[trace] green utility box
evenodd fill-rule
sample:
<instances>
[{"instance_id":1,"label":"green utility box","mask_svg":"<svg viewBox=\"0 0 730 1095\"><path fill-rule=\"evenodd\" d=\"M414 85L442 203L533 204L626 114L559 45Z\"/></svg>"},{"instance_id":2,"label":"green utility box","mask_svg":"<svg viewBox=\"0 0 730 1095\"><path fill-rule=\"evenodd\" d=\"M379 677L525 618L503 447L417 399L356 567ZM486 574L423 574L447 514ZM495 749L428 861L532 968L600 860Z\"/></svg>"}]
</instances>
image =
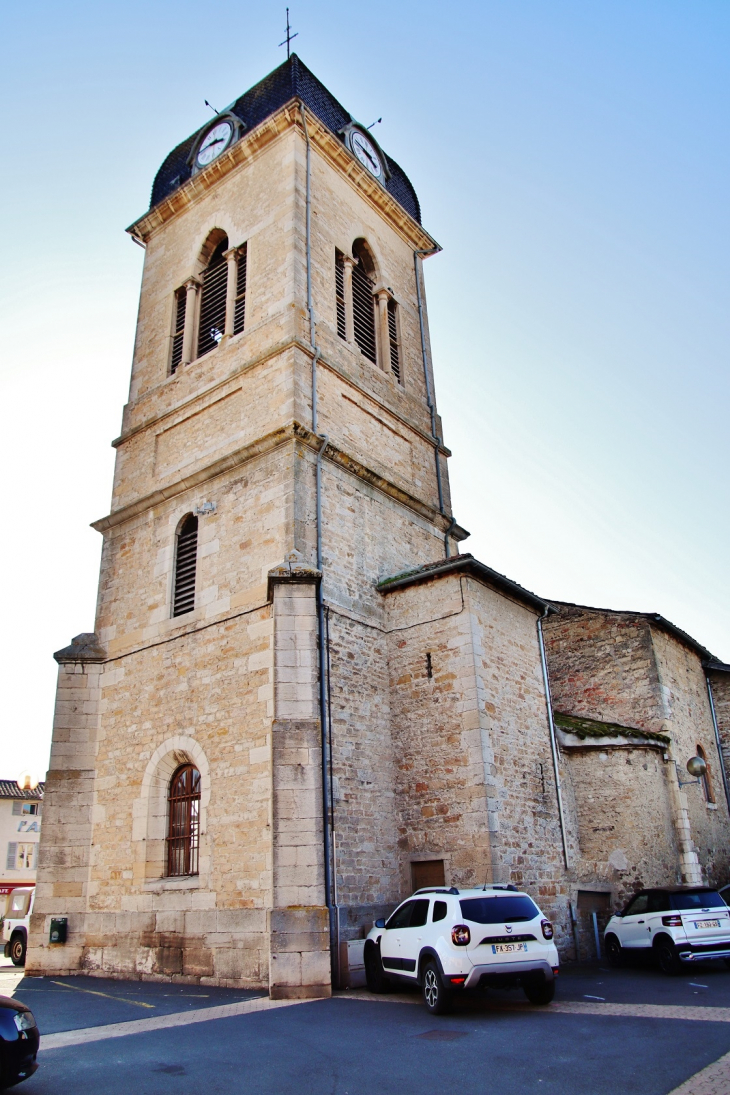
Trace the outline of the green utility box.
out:
<instances>
[{"instance_id":1,"label":"green utility box","mask_svg":"<svg viewBox=\"0 0 730 1095\"><path fill-rule=\"evenodd\" d=\"M61 917L59 918L52 918L50 926L49 942L53 944L65 944L67 936L67 917Z\"/></svg>"}]
</instances>

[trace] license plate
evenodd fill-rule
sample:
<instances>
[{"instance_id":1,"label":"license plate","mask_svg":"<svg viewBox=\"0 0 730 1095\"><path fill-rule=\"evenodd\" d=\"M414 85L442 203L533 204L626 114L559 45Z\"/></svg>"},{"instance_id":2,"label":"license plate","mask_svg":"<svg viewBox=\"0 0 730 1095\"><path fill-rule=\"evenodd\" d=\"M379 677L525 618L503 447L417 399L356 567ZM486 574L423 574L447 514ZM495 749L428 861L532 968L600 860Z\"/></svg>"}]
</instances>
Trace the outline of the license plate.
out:
<instances>
[{"instance_id":1,"label":"license plate","mask_svg":"<svg viewBox=\"0 0 730 1095\"><path fill-rule=\"evenodd\" d=\"M703 929L720 928L720 921L717 919L713 919L711 920L705 920L694 922L694 926L696 930Z\"/></svg>"},{"instance_id":2,"label":"license plate","mask_svg":"<svg viewBox=\"0 0 730 1095\"><path fill-rule=\"evenodd\" d=\"M492 944L492 954L510 954L518 952L527 952L528 946L526 942L520 942L518 943Z\"/></svg>"}]
</instances>

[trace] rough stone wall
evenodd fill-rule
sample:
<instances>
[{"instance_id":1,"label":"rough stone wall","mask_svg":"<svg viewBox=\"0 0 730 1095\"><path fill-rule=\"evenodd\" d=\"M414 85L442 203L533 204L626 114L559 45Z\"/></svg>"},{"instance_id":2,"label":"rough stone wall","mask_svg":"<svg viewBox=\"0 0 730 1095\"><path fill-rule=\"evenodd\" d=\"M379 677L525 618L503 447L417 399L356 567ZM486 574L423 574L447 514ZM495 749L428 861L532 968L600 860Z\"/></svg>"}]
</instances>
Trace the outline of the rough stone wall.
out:
<instances>
[{"instance_id":1,"label":"rough stone wall","mask_svg":"<svg viewBox=\"0 0 730 1095\"><path fill-rule=\"evenodd\" d=\"M545 646L549 662L551 689L554 710L652 731L661 731L665 716L648 620L628 614L605 614L599 611L560 605L559 614L549 616L544 623Z\"/></svg>"},{"instance_id":2,"label":"rough stone wall","mask_svg":"<svg viewBox=\"0 0 730 1095\"><path fill-rule=\"evenodd\" d=\"M698 653L642 616L559 605L559 612L544 623L554 709L565 713L669 735L671 746L616 746L576 740L576 747L562 749L562 766L565 773L566 795L580 850L575 869L579 884L593 888L603 887L619 905L639 887L678 883L697 865L697 881L720 882L728 875L727 849L730 825L720 779L712 777L716 803L706 803L700 785L678 788L675 760L682 780L690 780L684 765L701 744L711 765L718 765L704 675Z\"/></svg>"},{"instance_id":3,"label":"rough stone wall","mask_svg":"<svg viewBox=\"0 0 730 1095\"><path fill-rule=\"evenodd\" d=\"M578 888L594 888L610 893L616 904L622 906L631 894L644 886L676 884L680 882L678 848L666 783L666 766L661 751L653 748L591 748L562 750L561 764L566 796L572 802L578 849L574 870Z\"/></svg>"},{"instance_id":4,"label":"rough stone wall","mask_svg":"<svg viewBox=\"0 0 730 1095\"><path fill-rule=\"evenodd\" d=\"M697 850L704 877L712 884L723 884L730 876L730 817L724 793L704 671L699 654L656 626L651 630L667 717L667 724L672 740L672 754L679 767L682 780L692 780L686 769L687 761L702 749L707 760L713 801L708 803L702 785L693 784L683 789L687 802L692 838Z\"/></svg>"},{"instance_id":5,"label":"rough stone wall","mask_svg":"<svg viewBox=\"0 0 730 1095\"><path fill-rule=\"evenodd\" d=\"M529 890L557 924L560 945L569 944L566 884L550 752L546 707L534 612L471 578L452 575L387 593L392 700L392 722L397 758L397 797L402 892L410 889L409 865L416 859L444 859L447 884L470 885L486 880L512 882ZM427 654L431 654L431 678L428 674Z\"/></svg>"}]
</instances>

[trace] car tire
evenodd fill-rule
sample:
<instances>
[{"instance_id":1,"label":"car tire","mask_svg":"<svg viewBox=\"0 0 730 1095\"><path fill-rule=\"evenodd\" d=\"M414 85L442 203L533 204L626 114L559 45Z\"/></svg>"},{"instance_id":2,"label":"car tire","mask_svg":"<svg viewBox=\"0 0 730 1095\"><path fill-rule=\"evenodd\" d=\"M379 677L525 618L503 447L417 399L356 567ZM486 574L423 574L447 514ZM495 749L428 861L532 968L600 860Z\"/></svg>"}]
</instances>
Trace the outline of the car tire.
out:
<instances>
[{"instance_id":1,"label":"car tire","mask_svg":"<svg viewBox=\"0 0 730 1095\"><path fill-rule=\"evenodd\" d=\"M552 1002L555 994L555 980L540 984L536 983L524 985L523 990L529 1002L534 1005L546 1005Z\"/></svg>"},{"instance_id":2,"label":"car tire","mask_svg":"<svg viewBox=\"0 0 730 1095\"><path fill-rule=\"evenodd\" d=\"M26 955L26 939L19 934L12 937L10 943L10 956L12 961L15 966L24 966Z\"/></svg>"},{"instance_id":3,"label":"car tire","mask_svg":"<svg viewBox=\"0 0 730 1095\"><path fill-rule=\"evenodd\" d=\"M624 964L624 953L620 943L616 936L611 934L606 937L604 942L605 948L606 958L610 966L614 968L621 968Z\"/></svg>"},{"instance_id":4,"label":"car tire","mask_svg":"<svg viewBox=\"0 0 730 1095\"><path fill-rule=\"evenodd\" d=\"M665 937L660 939L654 946L655 955L659 966L662 972L669 976L676 976L681 973L682 965L677 953L674 943L669 939Z\"/></svg>"},{"instance_id":5,"label":"car tire","mask_svg":"<svg viewBox=\"0 0 730 1095\"><path fill-rule=\"evenodd\" d=\"M373 943L365 948L364 960L367 989L372 993L383 994L390 992L391 984L384 972L379 949Z\"/></svg>"},{"instance_id":6,"label":"car tire","mask_svg":"<svg viewBox=\"0 0 730 1095\"><path fill-rule=\"evenodd\" d=\"M430 960L424 965L422 977L422 990L425 1006L430 1013L438 1015L447 1014L451 1009L451 994L444 984L439 969L434 961Z\"/></svg>"}]
</instances>

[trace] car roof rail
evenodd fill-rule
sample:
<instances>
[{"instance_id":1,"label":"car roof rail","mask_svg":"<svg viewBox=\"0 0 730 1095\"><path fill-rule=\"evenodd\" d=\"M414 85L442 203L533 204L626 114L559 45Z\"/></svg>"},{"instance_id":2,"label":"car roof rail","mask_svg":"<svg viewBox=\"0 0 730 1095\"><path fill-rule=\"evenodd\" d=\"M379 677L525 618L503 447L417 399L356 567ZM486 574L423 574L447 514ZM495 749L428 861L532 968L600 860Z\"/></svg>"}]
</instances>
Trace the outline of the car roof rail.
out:
<instances>
[{"instance_id":1,"label":"car roof rail","mask_svg":"<svg viewBox=\"0 0 730 1095\"><path fill-rule=\"evenodd\" d=\"M458 895L459 891L457 888L453 886L449 888L443 887L430 887L420 888L414 892L414 896L418 894L435 893Z\"/></svg>"},{"instance_id":2,"label":"car roof rail","mask_svg":"<svg viewBox=\"0 0 730 1095\"><path fill-rule=\"evenodd\" d=\"M504 890L514 892L519 892L518 888L513 884L491 884L489 888L497 890Z\"/></svg>"}]
</instances>

